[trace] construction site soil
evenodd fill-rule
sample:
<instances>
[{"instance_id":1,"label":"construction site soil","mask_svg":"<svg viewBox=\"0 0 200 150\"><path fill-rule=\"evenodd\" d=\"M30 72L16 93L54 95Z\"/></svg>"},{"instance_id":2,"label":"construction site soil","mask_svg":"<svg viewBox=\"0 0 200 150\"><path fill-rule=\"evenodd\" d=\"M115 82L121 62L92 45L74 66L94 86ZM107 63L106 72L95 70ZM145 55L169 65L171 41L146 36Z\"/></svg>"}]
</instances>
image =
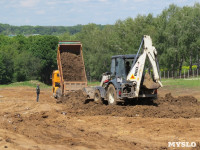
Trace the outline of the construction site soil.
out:
<instances>
[{"instance_id":1,"label":"construction site soil","mask_svg":"<svg viewBox=\"0 0 200 150\"><path fill-rule=\"evenodd\" d=\"M142 99L134 100L130 101L127 103L119 105L107 105L104 103L95 103L91 100L87 100L87 98L81 90L78 91L69 93L64 97L57 101L57 103L61 103L65 104L65 110L69 113L79 115L88 115L92 116L97 115L107 115L125 117L139 117L137 116L143 117L166 118L180 118L178 117L187 118L195 118L200 117L200 103L197 99L192 96L181 96L177 98L174 98L171 94L171 93L166 94L164 97L160 97L156 100Z\"/></svg>"},{"instance_id":2,"label":"construction site soil","mask_svg":"<svg viewBox=\"0 0 200 150\"><path fill-rule=\"evenodd\" d=\"M77 81L85 81L84 68L84 66L83 61L81 55L77 55L72 53L66 52L62 52L61 55L61 60L63 75L64 80L67 81L72 81L70 82Z\"/></svg>"},{"instance_id":3,"label":"construction site soil","mask_svg":"<svg viewBox=\"0 0 200 150\"><path fill-rule=\"evenodd\" d=\"M196 148L190 147L185 148L181 147L175 147L175 149L200 149L200 138L199 134L200 128L200 117L199 90L192 89L170 90L164 88L160 90L158 99L153 101L143 99L133 103L127 103L114 106L107 105L106 103L97 103L86 99L85 95L80 91L70 93L63 98L57 101L52 96L51 89L41 89L39 102L36 102L35 88L21 87L11 88L0 88L0 150L4 149L15 150L67 150L71 149L80 150L96 149L113 150L151 150L172 149L174 148L168 146L168 142L196 142ZM189 96L184 96L187 90ZM167 91L172 93L165 94Z\"/></svg>"}]
</instances>

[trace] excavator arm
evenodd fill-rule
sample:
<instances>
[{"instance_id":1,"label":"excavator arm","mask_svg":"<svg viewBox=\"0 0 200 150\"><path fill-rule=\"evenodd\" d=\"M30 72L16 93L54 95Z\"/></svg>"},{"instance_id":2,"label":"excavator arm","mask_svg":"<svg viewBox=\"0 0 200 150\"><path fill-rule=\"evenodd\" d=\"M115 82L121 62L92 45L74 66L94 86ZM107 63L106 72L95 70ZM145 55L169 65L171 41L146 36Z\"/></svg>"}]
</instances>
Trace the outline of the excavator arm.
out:
<instances>
[{"instance_id":1,"label":"excavator arm","mask_svg":"<svg viewBox=\"0 0 200 150\"><path fill-rule=\"evenodd\" d=\"M139 95L140 87L143 73L144 69L144 67L147 57L148 57L150 62L152 66L153 72L153 78L156 83L161 87L162 87L162 83L160 81L160 77L159 77L157 61L156 56L157 56L157 52L154 46L152 46L152 40L150 36L144 35L140 48L142 48L141 47L143 43L143 52L139 57L138 56L140 50L141 49L139 49L136 57L131 68L129 73L128 74L127 79L128 81L132 81L136 86L135 96L138 97ZM136 58L138 57L138 59Z\"/></svg>"}]
</instances>

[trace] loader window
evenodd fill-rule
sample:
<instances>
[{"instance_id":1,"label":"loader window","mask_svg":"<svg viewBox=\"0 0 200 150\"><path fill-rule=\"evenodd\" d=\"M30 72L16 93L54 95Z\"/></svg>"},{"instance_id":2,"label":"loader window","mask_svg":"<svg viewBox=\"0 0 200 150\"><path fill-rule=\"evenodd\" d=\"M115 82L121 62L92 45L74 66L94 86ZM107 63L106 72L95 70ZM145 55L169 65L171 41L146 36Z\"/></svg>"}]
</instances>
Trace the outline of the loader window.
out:
<instances>
[{"instance_id":1,"label":"loader window","mask_svg":"<svg viewBox=\"0 0 200 150\"><path fill-rule=\"evenodd\" d=\"M113 75L114 77L115 73L115 59L112 59L111 68L111 75Z\"/></svg>"},{"instance_id":2,"label":"loader window","mask_svg":"<svg viewBox=\"0 0 200 150\"><path fill-rule=\"evenodd\" d=\"M117 58L116 61L116 76L118 77L122 77L126 78L125 67L124 59L122 58Z\"/></svg>"},{"instance_id":3,"label":"loader window","mask_svg":"<svg viewBox=\"0 0 200 150\"><path fill-rule=\"evenodd\" d=\"M131 69L132 64L133 60L134 59L125 59L125 63L126 75L128 75Z\"/></svg>"}]
</instances>

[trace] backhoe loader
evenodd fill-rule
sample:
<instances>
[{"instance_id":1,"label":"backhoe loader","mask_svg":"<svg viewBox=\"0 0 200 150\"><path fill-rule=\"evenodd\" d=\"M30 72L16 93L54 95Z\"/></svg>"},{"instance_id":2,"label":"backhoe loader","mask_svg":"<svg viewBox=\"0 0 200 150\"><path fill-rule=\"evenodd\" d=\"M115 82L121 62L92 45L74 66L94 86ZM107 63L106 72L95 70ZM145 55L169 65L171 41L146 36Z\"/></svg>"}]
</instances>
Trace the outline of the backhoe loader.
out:
<instances>
[{"instance_id":1,"label":"backhoe loader","mask_svg":"<svg viewBox=\"0 0 200 150\"><path fill-rule=\"evenodd\" d=\"M102 79L100 85L95 87L87 87L83 89L87 93L88 98L93 99L97 102L103 100L107 100L109 105L113 105L119 103L117 102L122 102L128 99L132 99L142 97L157 98L157 89L162 86L159 75L159 68L157 58L157 52L154 46L152 46L152 40L149 36L145 35L143 38L138 51L136 55L130 54L132 55L120 55L112 56L111 68L110 72L107 72L102 75ZM152 79L147 73L145 76L145 63L148 58L153 70L153 75ZM143 50L142 54L139 53L142 48ZM131 65L129 66L126 65Z\"/></svg>"}]
</instances>

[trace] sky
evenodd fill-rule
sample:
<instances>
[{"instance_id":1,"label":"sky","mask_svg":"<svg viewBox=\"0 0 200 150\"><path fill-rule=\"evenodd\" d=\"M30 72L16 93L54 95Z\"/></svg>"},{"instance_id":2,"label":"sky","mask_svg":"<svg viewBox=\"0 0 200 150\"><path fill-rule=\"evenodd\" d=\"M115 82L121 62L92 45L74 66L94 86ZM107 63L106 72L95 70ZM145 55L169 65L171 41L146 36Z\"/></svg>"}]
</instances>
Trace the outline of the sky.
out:
<instances>
[{"instance_id":1,"label":"sky","mask_svg":"<svg viewBox=\"0 0 200 150\"><path fill-rule=\"evenodd\" d=\"M116 21L120 19L123 20L129 17L135 18L138 14L143 15L148 15L150 12L154 16L158 15L166 8L171 4L175 4L180 7L185 6L193 6L196 2L200 2L200 0L0 0L0 23L8 24L13 25L19 26L24 25L30 25L34 26L38 25L43 26L71 26L79 24L85 24L92 23L105 25L108 24L115 24Z\"/></svg>"}]
</instances>

